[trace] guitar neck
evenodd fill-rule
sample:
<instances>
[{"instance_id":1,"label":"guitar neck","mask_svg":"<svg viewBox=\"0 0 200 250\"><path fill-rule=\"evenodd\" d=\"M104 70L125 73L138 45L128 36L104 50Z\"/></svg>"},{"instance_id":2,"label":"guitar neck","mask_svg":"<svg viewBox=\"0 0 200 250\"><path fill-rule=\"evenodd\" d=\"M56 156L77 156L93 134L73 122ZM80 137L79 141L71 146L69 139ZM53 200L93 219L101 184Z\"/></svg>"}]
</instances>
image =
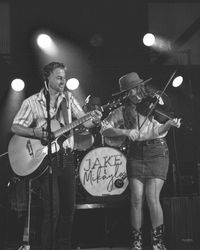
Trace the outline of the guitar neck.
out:
<instances>
[{"instance_id":1,"label":"guitar neck","mask_svg":"<svg viewBox=\"0 0 200 250\"><path fill-rule=\"evenodd\" d=\"M100 105L100 109L103 113L105 110L106 109L110 107L110 104L106 104L101 106Z\"/></svg>"},{"instance_id":2,"label":"guitar neck","mask_svg":"<svg viewBox=\"0 0 200 250\"><path fill-rule=\"evenodd\" d=\"M69 124L68 124L56 131L54 133L55 138L56 138L64 134L65 133L66 133L75 128L81 124L82 124L90 119L91 119L91 113L89 113L84 116L80 118Z\"/></svg>"},{"instance_id":3,"label":"guitar neck","mask_svg":"<svg viewBox=\"0 0 200 250\"><path fill-rule=\"evenodd\" d=\"M115 100L111 102L108 102L108 103L101 106L100 105L100 110L103 112L108 109L110 110L114 108L118 108L118 107L122 106L122 100L120 99L116 100Z\"/></svg>"}]
</instances>

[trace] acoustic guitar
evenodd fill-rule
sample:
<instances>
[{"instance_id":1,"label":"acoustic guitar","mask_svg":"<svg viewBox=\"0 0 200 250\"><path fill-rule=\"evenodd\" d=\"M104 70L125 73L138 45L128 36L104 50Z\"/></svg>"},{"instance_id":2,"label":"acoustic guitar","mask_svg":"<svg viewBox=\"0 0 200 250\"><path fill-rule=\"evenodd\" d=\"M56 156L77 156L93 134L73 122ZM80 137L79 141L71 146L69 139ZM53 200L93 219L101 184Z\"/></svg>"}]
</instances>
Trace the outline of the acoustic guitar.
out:
<instances>
[{"instance_id":1,"label":"acoustic guitar","mask_svg":"<svg viewBox=\"0 0 200 250\"><path fill-rule=\"evenodd\" d=\"M47 168L46 164L42 164L43 160L47 160L46 155L47 157L48 151L48 146L43 144L40 139L33 139L16 135L14 135L11 139L8 146L8 154L11 167L15 174L19 176L24 177L35 174L33 176L43 173ZM75 128L87 121L95 118L95 111L93 110L82 117L65 126L61 127L60 123L56 120L51 120L51 131L53 132L55 140L51 141L51 150L52 154L59 151L64 140L68 139L71 136L70 131ZM121 98L108 103L100 107L100 109L102 112L108 109L110 110L118 107L122 105ZM47 124L45 123L44 128L45 129Z\"/></svg>"},{"instance_id":2,"label":"acoustic guitar","mask_svg":"<svg viewBox=\"0 0 200 250\"><path fill-rule=\"evenodd\" d=\"M19 176L24 177L33 174L40 166L43 167L41 163L42 163L45 157L48 153L48 145L43 145L40 139L33 139L16 135L14 135L11 139L8 146L8 154L11 167L15 174ZM61 127L59 122L55 119L51 120L51 129L54 135L54 139L51 143L51 148L52 154L59 151L61 147L62 142L70 137L70 131L78 126L91 119L94 118L94 111L91 111L84 116L67 125ZM43 127L46 128L46 123ZM40 172L42 171L37 171Z\"/></svg>"}]
</instances>

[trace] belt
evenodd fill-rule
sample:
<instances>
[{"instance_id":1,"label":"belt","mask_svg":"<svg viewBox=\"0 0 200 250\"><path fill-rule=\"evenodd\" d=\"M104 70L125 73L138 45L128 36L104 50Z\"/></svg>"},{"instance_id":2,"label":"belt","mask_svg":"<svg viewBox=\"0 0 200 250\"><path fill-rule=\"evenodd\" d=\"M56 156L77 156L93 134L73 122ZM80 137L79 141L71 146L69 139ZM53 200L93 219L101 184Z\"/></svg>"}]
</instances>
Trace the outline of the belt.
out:
<instances>
[{"instance_id":1,"label":"belt","mask_svg":"<svg viewBox=\"0 0 200 250\"><path fill-rule=\"evenodd\" d=\"M162 143L166 142L165 138L158 138L149 140L141 141L137 141L133 142L136 143L138 145L150 145L158 143Z\"/></svg>"}]
</instances>

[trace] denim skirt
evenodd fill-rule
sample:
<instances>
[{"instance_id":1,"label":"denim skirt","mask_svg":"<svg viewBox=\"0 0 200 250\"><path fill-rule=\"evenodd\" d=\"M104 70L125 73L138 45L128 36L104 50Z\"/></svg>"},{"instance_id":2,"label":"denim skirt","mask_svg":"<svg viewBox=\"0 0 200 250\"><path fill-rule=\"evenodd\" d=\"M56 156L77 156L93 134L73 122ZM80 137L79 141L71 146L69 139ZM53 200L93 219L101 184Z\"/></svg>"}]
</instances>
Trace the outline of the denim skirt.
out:
<instances>
[{"instance_id":1,"label":"denim skirt","mask_svg":"<svg viewBox=\"0 0 200 250\"><path fill-rule=\"evenodd\" d=\"M167 144L165 139L163 138L156 138L158 139L154 139L145 141L139 141L131 142L128 148L127 155L127 173L128 177L136 178L140 179L151 178L157 178L161 179L166 180L168 170L169 166L169 152Z\"/></svg>"}]
</instances>

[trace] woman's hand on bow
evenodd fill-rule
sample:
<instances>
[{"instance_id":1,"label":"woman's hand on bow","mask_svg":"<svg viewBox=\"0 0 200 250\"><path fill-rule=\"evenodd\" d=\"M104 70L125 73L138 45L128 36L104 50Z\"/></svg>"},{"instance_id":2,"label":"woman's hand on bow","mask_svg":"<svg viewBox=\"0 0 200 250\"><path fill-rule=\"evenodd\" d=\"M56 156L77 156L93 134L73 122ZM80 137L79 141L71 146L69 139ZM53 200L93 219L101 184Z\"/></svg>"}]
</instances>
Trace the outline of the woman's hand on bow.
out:
<instances>
[{"instance_id":1,"label":"woman's hand on bow","mask_svg":"<svg viewBox=\"0 0 200 250\"><path fill-rule=\"evenodd\" d=\"M129 134L128 135L129 139L131 139L133 141L137 140L139 137L139 130L135 129L131 129L130 131L129 129Z\"/></svg>"}]
</instances>

